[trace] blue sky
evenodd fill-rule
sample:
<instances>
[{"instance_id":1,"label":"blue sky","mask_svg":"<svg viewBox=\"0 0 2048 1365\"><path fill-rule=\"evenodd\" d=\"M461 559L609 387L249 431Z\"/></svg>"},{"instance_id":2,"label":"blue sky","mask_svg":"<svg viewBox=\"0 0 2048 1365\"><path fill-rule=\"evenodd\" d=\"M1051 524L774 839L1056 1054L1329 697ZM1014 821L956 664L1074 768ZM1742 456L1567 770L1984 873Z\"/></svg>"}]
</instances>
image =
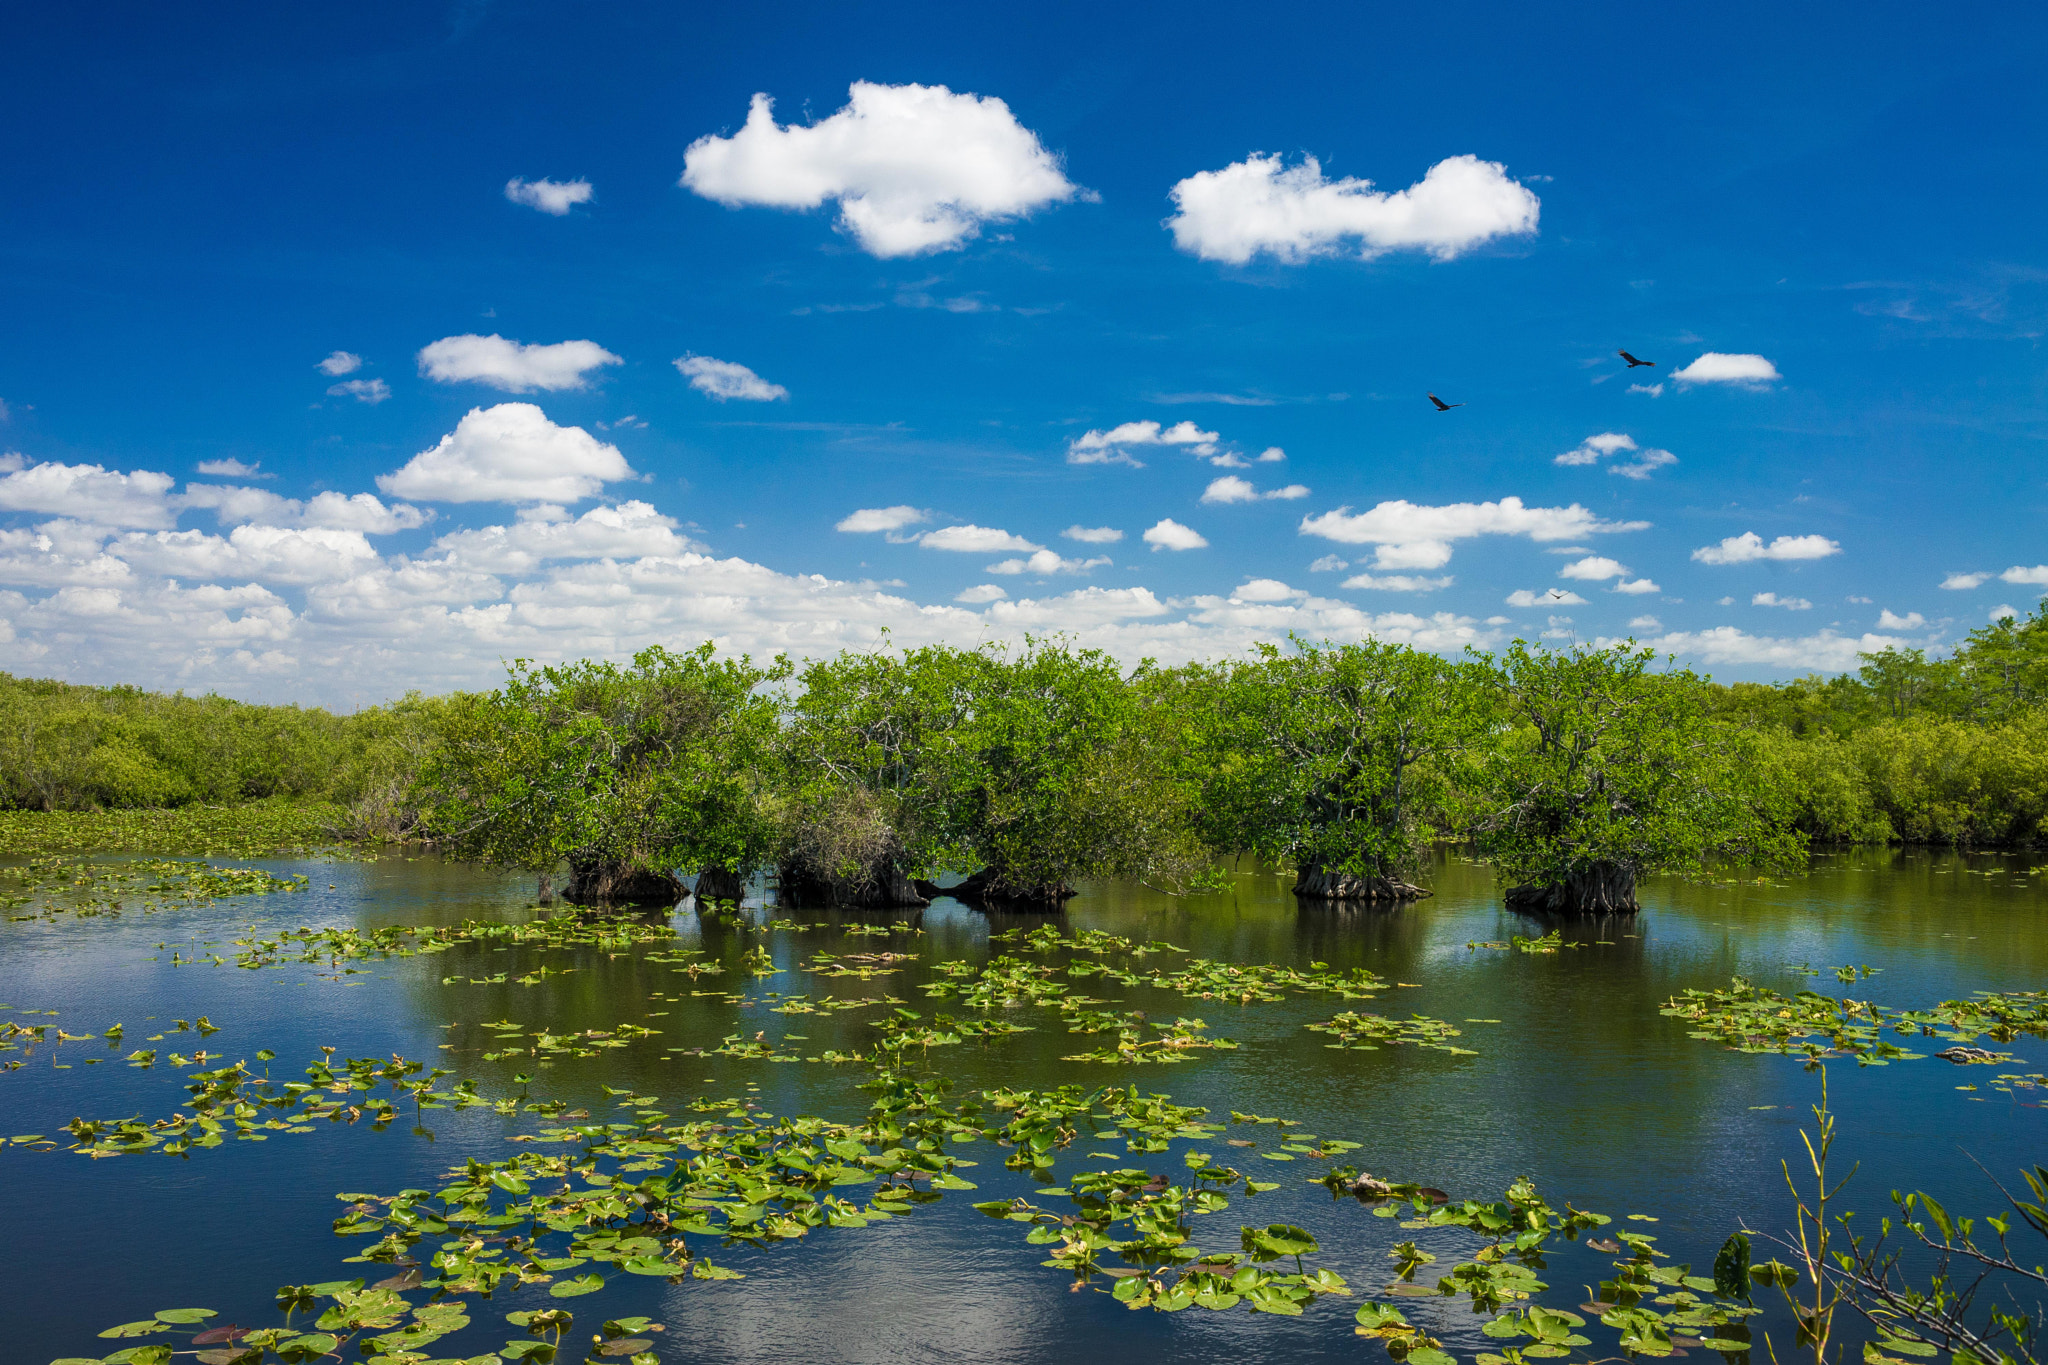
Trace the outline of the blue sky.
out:
<instances>
[{"instance_id":1,"label":"blue sky","mask_svg":"<svg viewBox=\"0 0 2048 1365\"><path fill-rule=\"evenodd\" d=\"M1128 657L1209 658L1288 633L1490 647L1511 638L1648 640L1726 679L1839 669L1886 642L1938 647L2048 589L2044 510L2048 23L2037 8L1820 7L1594 8L1561 19L1510 6L782 8L471 4L445 7L90 6L15 16L0 51L0 404L0 669L344 704L490 680L503 658L609 654L706 638L756 653L1065 630ZM1179 445L1123 440L1153 422ZM757 93L774 111L743 135Z\"/></svg>"}]
</instances>

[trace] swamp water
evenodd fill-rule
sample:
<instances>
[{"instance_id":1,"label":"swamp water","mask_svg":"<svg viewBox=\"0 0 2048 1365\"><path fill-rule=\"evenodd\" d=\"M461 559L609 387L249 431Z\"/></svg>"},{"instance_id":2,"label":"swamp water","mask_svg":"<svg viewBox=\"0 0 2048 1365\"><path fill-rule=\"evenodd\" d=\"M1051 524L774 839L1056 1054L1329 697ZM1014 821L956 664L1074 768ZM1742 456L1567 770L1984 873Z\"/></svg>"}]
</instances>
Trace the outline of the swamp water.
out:
<instances>
[{"instance_id":1,"label":"swamp water","mask_svg":"<svg viewBox=\"0 0 2048 1365\"><path fill-rule=\"evenodd\" d=\"M390 1265L346 1263L382 1235L336 1237L337 1192L440 1191L466 1162L576 1151L506 1138L663 1112L669 1123L719 1121L730 1109L691 1110L697 1096L852 1123L867 1115L869 1066L803 1059L874 1051L888 995L923 1018L1002 1019L1030 1030L907 1049L906 1068L951 1079L953 1100L998 1088L1131 1085L1207 1111L1226 1130L1137 1156L1082 1129L1051 1172L1005 1169L1013 1150L982 1140L947 1144L967 1182L901 1216L751 1247L691 1236L692 1251L745 1278L670 1281L596 1260L466 1300L470 1323L426 1348L422 1357L467 1359L529 1337L504 1314L564 1307L576 1315L557 1359L582 1361L604 1320L644 1316L661 1361L1199 1361L1245 1357L1385 1361L1385 1347L1352 1332L1361 1301L1392 1301L1462 1363L1500 1348L1463 1298L1385 1297L1395 1243L1411 1238L1440 1257L1415 1277L1425 1284L1483 1244L1465 1230L1414 1231L1314 1182L1336 1164L1489 1202L1525 1175L1553 1206L1603 1211L1633 1232L1705 1275L1730 1231L1784 1232L1791 1220L1780 1160L1797 1161L1820 1079L1797 1057L1731 1052L1659 1011L1683 989L1726 987L1732 975L1789 995L1807 989L1902 1007L2048 984L2048 899L2026 858L1903 852L1823 854L1806 876L1730 887L1653 881L1633 922L1544 925L1502 911L1490 868L1449 857L1433 870L1434 898L1393 911L1298 906L1280 877L1241 876L1230 893L1174 900L1128 884L1089 885L1052 924L1187 951L1047 951L991 937L1048 923L939 901L926 911L843 915L748 905L737 920L678 910L658 940L550 945L470 939L427 954L301 961L301 944L249 955L287 930L536 920L529 879L480 874L427 858L253 863L308 889L0 923L0 1026L49 1026L0 1054L0 1239L7 1250L0 1360L95 1358L137 1343L96 1334L171 1307L213 1309L206 1325L276 1326L276 1286L387 1276ZM973 1204L1021 1197L1055 1213L1073 1208L1056 1190L1089 1168L1146 1167L1186 1181L1188 1147L1273 1187L1191 1220L1204 1251L1238 1252L1240 1225L1298 1224L1321 1244L1306 1264L1342 1275L1352 1294L1318 1296L1299 1314L1128 1311L1102 1274L1078 1291L1022 1222L991 1217ZM1841 1173L1862 1163L1841 1201L1875 1223L1894 1188L1927 1188L1959 1213L1992 1212L2000 1201L1971 1156L2003 1181L2047 1155L2045 1090L1997 1078L2048 1071L2048 1040L2020 1035L2007 1065L1827 1062ZM315 1116L190 1151L84 1156L65 1126L78 1117L157 1120L186 1102L189 1073L244 1061L255 1075L298 1082L326 1047L341 1058L418 1059L493 1100L522 1095L567 1114L428 1107L394 1093L387 1123L354 1091L355 1123ZM1229 1039L1168 1066L1061 1060L1116 1046L1117 1031L1079 1033L1049 1004L974 1011L956 992L998 952L1045 966L1093 1012L1147 1015L1137 1035ZM1067 973L1072 962L1150 977L1197 959L1384 979L1369 999L1284 988L1266 1002ZM1550 1243L1537 1302L1573 1309L1616 1270L1583 1236ZM1346 1011L1440 1020L1458 1032L1359 1050L1308 1027ZM1748 1327L1790 1359L1791 1323L1771 1290ZM1565 947L1528 953L1510 942L1555 926ZM1318 1159L1287 1133L1358 1144ZM604 1287L563 1299L551 1287L594 1271ZM1228 1123L1233 1111L1298 1120L1297 1128ZM1613 1355L1614 1333L1592 1323L1593 1355ZM424 1262L449 1235L422 1236L411 1253ZM859 1205L874 1184L832 1190Z\"/></svg>"}]
</instances>

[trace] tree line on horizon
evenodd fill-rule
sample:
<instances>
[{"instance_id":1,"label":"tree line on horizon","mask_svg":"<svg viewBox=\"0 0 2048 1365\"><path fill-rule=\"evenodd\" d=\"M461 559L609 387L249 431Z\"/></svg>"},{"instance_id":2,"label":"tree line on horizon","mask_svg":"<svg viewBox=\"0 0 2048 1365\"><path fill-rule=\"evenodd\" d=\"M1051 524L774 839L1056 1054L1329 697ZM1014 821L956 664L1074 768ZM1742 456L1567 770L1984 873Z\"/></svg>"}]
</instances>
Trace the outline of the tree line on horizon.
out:
<instances>
[{"instance_id":1,"label":"tree line on horizon","mask_svg":"<svg viewBox=\"0 0 2048 1365\"><path fill-rule=\"evenodd\" d=\"M1635 879L1647 872L1797 863L1810 842L1927 842L1973 846L2033 846L2048 832L2048 612L1980 629L1945 660L1897 649L1867 656L1856 674L1724 686L1631 646L1439 656L1388 644L1266 646L1234 660L1132 669L1063 641L853 652L797 664L650 648L627 663L513 664L497 690L408 698L345 716L318 709L0 677L0 799L19 809L137 808L275 800L334 802L340 830L355 837L427 838L456 858L566 876L572 899L662 900L695 873L700 894L733 895L757 871L775 872L786 903L916 905L950 872L962 897L1055 907L1078 878L1126 877L1178 892L1213 887L1240 857L1294 869L1300 895L1341 900L1408 898L1431 845L1465 840L1500 867L1514 904L1550 909L1633 909Z\"/></svg>"}]
</instances>

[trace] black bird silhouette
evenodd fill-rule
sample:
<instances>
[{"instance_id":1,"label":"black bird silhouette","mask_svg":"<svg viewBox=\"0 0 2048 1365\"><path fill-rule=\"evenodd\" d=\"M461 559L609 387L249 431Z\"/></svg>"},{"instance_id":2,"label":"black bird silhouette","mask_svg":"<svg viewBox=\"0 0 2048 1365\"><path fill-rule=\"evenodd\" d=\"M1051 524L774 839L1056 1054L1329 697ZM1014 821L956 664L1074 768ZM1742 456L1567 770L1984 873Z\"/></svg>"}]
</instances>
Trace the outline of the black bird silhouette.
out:
<instances>
[{"instance_id":1,"label":"black bird silhouette","mask_svg":"<svg viewBox=\"0 0 2048 1365\"><path fill-rule=\"evenodd\" d=\"M1638 359L1625 350L1620 350L1616 353L1626 361L1629 368L1641 366L1655 366L1657 362Z\"/></svg>"},{"instance_id":2,"label":"black bird silhouette","mask_svg":"<svg viewBox=\"0 0 2048 1365\"><path fill-rule=\"evenodd\" d=\"M1557 590L1550 590L1549 596L1555 599L1562 599L1566 594Z\"/></svg>"},{"instance_id":3,"label":"black bird silhouette","mask_svg":"<svg viewBox=\"0 0 2048 1365\"><path fill-rule=\"evenodd\" d=\"M1428 397L1438 411L1446 411L1465 404L1461 403L1446 403L1433 393L1428 393Z\"/></svg>"}]
</instances>

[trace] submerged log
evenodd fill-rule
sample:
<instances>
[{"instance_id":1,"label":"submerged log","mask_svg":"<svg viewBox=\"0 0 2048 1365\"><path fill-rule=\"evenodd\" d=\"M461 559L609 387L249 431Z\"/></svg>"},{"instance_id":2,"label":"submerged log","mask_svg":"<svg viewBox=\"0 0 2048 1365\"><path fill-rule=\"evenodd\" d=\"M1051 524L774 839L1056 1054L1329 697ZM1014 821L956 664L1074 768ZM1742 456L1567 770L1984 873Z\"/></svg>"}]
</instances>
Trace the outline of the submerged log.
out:
<instances>
[{"instance_id":1,"label":"submerged log","mask_svg":"<svg viewBox=\"0 0 2048 1365\"><path fill-rule=\"evenodd\" d=\"M1509 888L1505 894L1508 909L1526 913L1577 914L1633 914L1640 908L1635 895L1635 874L1633 870L1609 862L1600 862L1570 873L1562 883L1550 885L1526 885Z\"/></svg>"},{"instance_id":2,"label":"submerged log","mask_svg":"<svg viewBox=\"0 0 2048 1365\"><path fill-rule=\"evenodd\" d=\"M1064 902L1078 893L1067 885L1043 886L1019 885L1007 881L997 868L985 868L952 887L943 888L934 883L921 881L916 883L917 888L928 897L949 896L970 905L998 907L1007 910L1054 913L1063 909Z\"/></svg>"},{"instance_id":3,"label":"submerged log","mask_svg":"<svg viewBox=\"0 0 2048 1365\"><path fill-rule=\"evenodd\" d=\"M623 904L672 906L680 901L685 893L684 885L672 872L634 867L621 861L583 855L571 855L569 859L571 877L561 893L563 899L579 905Z\"/></svg>"},{"instance_id":4,"label":"submerged log","mask_svg":"<svg viewBox=\"0 0 2048 1365\"><path fill-rule=\"evenodd\" d=\"M928 898L919 892L918 886L899 869L890 857L871 867L863 878L837 877L796 862L784 863L778 870L778 903L797 908L879 909L920 908L929 904Z\"/></svg>"},{"instance_id":5,"label":"submerged log","mask_svg":"<svg viewBox=\"0 0 2048 1365\"><path fill-rule=\"evenodd\" d=\"M1366 876L1327 869L1317 864L1304 864L1299 867L1293 891L1296 896L1305 899L1332 901L1406 901L1431 896L1429 890L1396 879L1380 876Z\"/></svg>"},{"instance_id":6,"label":"submerged log","mask_svg":"<svg viewBox=\"0 0 2048 1365\"><path fill-rule=\"evenodd\" d=\"M744 898L745 882L736 871L722 867L706 866L700 873L692 893L698 901L738 901Z\"/></svg>"}]
</instances>

